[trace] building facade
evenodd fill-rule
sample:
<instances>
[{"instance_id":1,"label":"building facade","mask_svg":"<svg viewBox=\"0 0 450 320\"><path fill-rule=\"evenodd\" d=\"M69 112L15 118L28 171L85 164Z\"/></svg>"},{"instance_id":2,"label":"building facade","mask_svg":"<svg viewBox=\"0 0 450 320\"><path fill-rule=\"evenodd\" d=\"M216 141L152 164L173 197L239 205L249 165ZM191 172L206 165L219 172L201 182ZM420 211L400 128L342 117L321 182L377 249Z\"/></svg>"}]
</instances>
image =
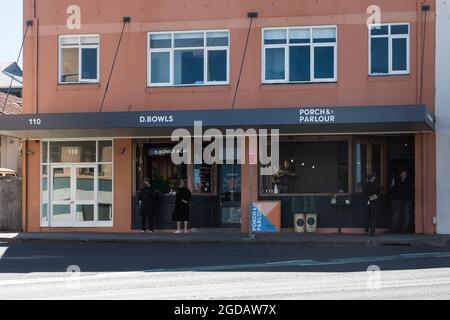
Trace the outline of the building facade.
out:
<instances>
[{"instance_id":1,"label":"building facade","mask_svg":"<svg viewBox=\"0 0 450 320\"><path fill-rule=\"evenodd\" d=\"M340 1L209 1L81 0L74 6L67 0L24 0L24 23L32 24L25 43L24 60L24 115L0 119L2 131L24 139L23 158L23 230L32 232L58 231L130 232L139 225L136 195L145 177L150 177L154 188L159 194L156 221L158 228L174 228L171 219L177 182L185 179L193 194L191 224L195 228L249 228L249 202L276 202L280 204L280 221L282 230L293 230L295 213L317 213L319 232L363 232L367 222L366 203L362 190L368 176L375 175L383 190L382 208L378 224L379 230L389 230L391 222L391 184L401 171L408 170L414 186L409 232L432 234L436 232L436 137L434 131L435 91L435 2L411 0L373 1L348 0ZM230 161L226 164L209 164L201 159L194 164L174 165L172 152L183 154L171 139L172 130L182 128L194 133L194 121L201 121L204 129L279 130L280 169L271 176L260 175L261 166L241 161L254 151L248 144L223 148ZM378 25L367 25L372 18Z\"/></svg>"},{"instance_id":2,"label":"building facade","mask_svg":"<svg viewBox=\"0 0 450 320\"><path fill-rule=\"evenodd\" d=\"M450 215L448 194L450 194L450 184L448 177L450 173L447 164L447 160L450 155L449 140L450 142L450 116L448 110L450 103L450 94L448 90L450 81L450 67L448 63L448 57L450 50L450 40L447 35L447 31L450 26L450 4L445 1L437 1L437 29L436 36L437 40L436 61L436 109L437 121L436 125L437 139L437 201L437 230L439 234L450 234Z\"/></svg>"}]
</instances>

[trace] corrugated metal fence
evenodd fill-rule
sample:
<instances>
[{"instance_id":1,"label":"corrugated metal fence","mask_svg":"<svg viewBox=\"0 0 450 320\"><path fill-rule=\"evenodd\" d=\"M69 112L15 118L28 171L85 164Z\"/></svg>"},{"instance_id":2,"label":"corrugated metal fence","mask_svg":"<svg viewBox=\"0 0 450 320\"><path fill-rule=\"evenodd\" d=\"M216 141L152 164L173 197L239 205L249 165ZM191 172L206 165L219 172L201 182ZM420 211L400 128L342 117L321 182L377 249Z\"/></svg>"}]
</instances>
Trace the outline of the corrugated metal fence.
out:
<instances>
[{"instance_id":1,"label":"corrugated metal fence","mask_svg":"<svg viewBox=\"0 0 450 320\"><path fill-rule=\"evenodd\" d=\"M22 220L21 212L22 200L22 179L15 177L0 177L0 231L13 232L17 232L21 230Z\"/></svg>"}]
</instances>

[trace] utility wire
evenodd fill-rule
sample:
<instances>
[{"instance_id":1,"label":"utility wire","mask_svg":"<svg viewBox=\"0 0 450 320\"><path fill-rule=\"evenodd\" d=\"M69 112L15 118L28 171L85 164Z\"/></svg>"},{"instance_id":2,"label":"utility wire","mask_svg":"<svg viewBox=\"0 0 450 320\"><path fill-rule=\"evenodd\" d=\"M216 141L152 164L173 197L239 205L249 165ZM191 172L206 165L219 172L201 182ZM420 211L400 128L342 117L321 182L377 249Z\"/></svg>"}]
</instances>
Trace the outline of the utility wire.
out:
<instances>
[{"instance_id":1,"label":"utility wire","mask_svg":"<svg viewBox=\"0 0 450 320\"><path fill-rule=\"evenodd\" d=\"M131 21L129 17L124 17L123 20L123 25L120 37L113 61L112 68L111 68L107 84L105 90L102 100L101 106L100 107L99 112L102 112L107 94L109 89L111 78L113 73L117 58L118 54L121 44L126 24L130 22Z\"/></svg>"},{"instance_id":2,"label":"utility wire","mask_svg":"<svg viewBox=\"0 0 450 320\"><path fill-rule=\"evenodd\" d=\"M230 109L234 109L237 96L240 84L241 77L244 65L247 50L250 34L252 27L253 19L256 17L252 15L251 17L250 15L250 21L245 47L242 60L239 74L236 87L232 105L232 108Z\"/></svg>"},{"instance_id":3,"label":"utility wire","mask_svg":"<svg viewBox=\"0 0 450 320\"><path fill-rule=\"evenodd\" d=\"M13 82L15 79L15 74L13 73L7 93L2 109L0 112L0 114L4 114L4 113L7 103L11 90ZM27 22L26 30L25 31L20 49L16 62L16 66L18 64L23 50L24 44L28 30L31 24Z\"/></svg>"}]
</instances>

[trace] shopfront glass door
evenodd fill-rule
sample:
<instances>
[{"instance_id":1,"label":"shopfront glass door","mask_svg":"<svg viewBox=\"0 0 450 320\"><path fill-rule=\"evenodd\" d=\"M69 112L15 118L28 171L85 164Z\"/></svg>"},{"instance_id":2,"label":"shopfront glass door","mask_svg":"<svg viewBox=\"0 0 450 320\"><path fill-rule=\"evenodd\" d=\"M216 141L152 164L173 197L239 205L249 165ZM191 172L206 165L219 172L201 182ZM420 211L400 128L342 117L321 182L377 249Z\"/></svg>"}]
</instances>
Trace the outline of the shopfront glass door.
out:
<instances>
[{"instance_id":1,"label":"shopfront glass door","mask_svg":"<svg viewBox=\"0 0 450 320\"><path fill-rule=\"evenodd\" d=\"M72 168L69 166L53 166L51 169L51 222L52 226L69 227L73 225L72 206L73 202L72 193Z\"/></svg>"},{"instance_id":2,"label":"shopfront glass door","mask_svg":"<svg viewBox=\"0 0 450 320\"><path fill-rule=\"evenodd\" d=\"M386 167L385 169L386 161L385 159L386 155L386 144L383 140L375 139L377 140L361 141L357 141L355 150L356 168L356 192L362 192L364 184L367 183L368 177L374 175L377 181L382 187L386 187Z\"/></svg>"},{"instance_id":3,"label":"shopfront glass door","mask_svg":"<svg viewBox=\"0 0 450 320\"><path fill-rule=\"evenodd\" d=\"M95 207L97 202L96 197L96 166L75 166L74 171L75 191L73 209L75 213L75 225L90 224L97 220L95 216Z\"/></svg>"},{"instance_id":4,"label":"shopfront glass door","mask_svg":"<svg viewBox=\"0 0 450 320\"><path fill-rule=\"evenodd\" d=\"M97 170L95 166L81 165L76 166L52 166L51 171L51 226L58 227L89 226L96 220L95 214L96 198L96 182Z\"/></svg>"},{"instance_id":5,"label":"shopfront glass door","mask_svg":"<svg viewBox=\"0 0 450 320\"><path fill-rule=\"evenodd\" d=\"M241 223L241 166L237 164L232 165L221 165L220 184L220 225L224 227L238 227Z\"/></svg>"}]
</instances>

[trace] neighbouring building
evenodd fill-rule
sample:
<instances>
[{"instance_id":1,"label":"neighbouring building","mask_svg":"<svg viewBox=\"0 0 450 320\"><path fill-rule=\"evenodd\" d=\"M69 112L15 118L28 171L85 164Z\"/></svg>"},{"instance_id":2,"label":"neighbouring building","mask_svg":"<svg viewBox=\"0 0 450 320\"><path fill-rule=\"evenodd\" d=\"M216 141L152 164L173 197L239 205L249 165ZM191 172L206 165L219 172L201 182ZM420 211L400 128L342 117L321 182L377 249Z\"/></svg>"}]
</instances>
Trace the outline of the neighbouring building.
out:
<instances>
[{"instance_id":1,"label":"neighbouring building","mask_svg":"<svg viewBox=\"0 0 450 320\"><path fill-rule=\"evenodd\" d=\"M179 179L186 179L193 194L191 225L197 228L248 228L250 201L281 203L281 228L287 231L294 229L294 213L318 213L318 232L363 233L367 222L366 201L361 190L369 175L375 175L383 188L382 214L377 224L381 231L390 229L390 183L404 170L409 171L415 188L410 232L432 234L436 232L435 49L436 1L400 0L280 1L148 0L106 0L88 1L50 0L44 1L24 0L24 24L29 26L24 49L24 116L0 116L0 133L24 139L23 156L23 230L31 232L58 231L129 232L139 227L136 194L146 176L151 178L154 189L160 193L156 217L157 228L173 228L171 217L175 199L173 192ZM202 121L204 129L280 129L280 162L286 175L260 176L258 165L240 164L239 148L224 151L234 155L230 164L210 165L202 162L192 165L174 165L170 157L175 143L171 141L172 130L179 128L193 130L194 121ZM368 26L368 8L375 9L376 4L381 11L381 26ZM337 208L332 201L336 196L350 201L348 206ZM448 225L448 216L436 220ZM246 145L243 154L250 153Z\"/></svg>"},{"instance_id":2,"label":"neighbouring building","mask_svg":"<svg viewBox=\"0 0 450 320\"><path fill-rule=\"evenodd\" d=\"M9 93L14 95L18 97L22 97L22 91L23 87L22 82L22 71L20 67L14 62L0 62L0 92Z\"/></svg>"},{"instance_id":3,"label":"neighbouring building","mask_svg":"<svg viewBox=\"0 0 450 320\"><path fill-rule=\"evenodd\" d=\"M15 115L22 114L23 102L21 97L22 95L21 70L15 63L0 63L0 116L5 115ZM0 136L0 168L4 168L14 170L20 177L21 173L21 143L20 139L8 136Z\"/></svg>"},{"instance_id":4,"label":"neighbouring building","mask_svg":"<svg viewBox=\"0 0 450 320\"><path fill-rule=\"evenodd\" d=\"M437 121L436 125L437 137L437 233L441 234L450 234L450 201L449 197L450 193L450 171L448 163L450 156L450 65L448 62L450 54L450 39L447 32L450 28L450 2L446 1L437 1L436 15L437 19L436 23L437 27L436 36L437 43L436 58L436 109Z\"/></svg>"}]
</instances>

